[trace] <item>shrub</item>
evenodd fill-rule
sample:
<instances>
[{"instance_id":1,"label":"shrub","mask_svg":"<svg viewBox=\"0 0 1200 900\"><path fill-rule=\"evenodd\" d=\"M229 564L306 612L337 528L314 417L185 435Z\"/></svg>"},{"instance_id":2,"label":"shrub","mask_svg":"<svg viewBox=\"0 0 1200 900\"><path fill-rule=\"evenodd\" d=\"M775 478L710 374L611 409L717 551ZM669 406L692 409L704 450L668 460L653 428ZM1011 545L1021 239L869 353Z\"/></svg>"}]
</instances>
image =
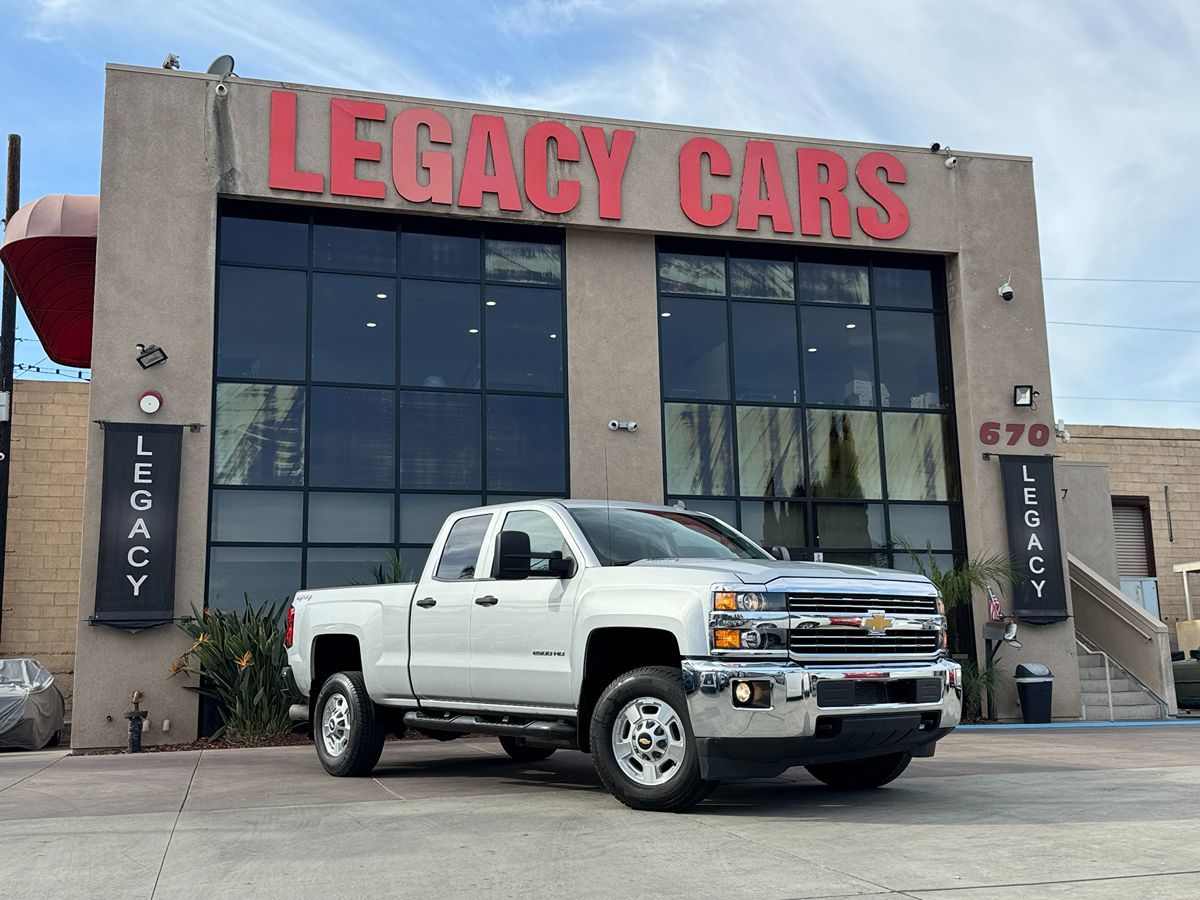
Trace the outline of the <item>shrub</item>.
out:
<instances>
[{"instance_id":1,"label":"shrub","mask_svg":"<svg viewBox=\"0 0 1200 900\"><path fill-rule=\"evenodd\" d=\"M284 691L281 671L287 660L279 621L286 604L267 602L255 608L246 596L244 611L228 612L213 609L193 610L193 616L182 621L179 627L193 639L193 645L170 666L171 677L181 673L201 677L201 684L188 688L216 700L224 724L212 735L239 741L257 741L277 739L291 729L288 713L290 702Z\"/></svg>"}]
</instances>

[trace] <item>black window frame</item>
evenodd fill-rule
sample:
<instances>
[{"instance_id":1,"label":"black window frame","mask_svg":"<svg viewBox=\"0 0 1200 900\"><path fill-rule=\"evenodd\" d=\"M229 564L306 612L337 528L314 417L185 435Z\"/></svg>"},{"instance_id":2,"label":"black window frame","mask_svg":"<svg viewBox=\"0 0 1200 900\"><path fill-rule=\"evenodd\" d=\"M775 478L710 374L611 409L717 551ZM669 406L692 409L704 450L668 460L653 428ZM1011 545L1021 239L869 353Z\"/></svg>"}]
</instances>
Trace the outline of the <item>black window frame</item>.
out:
<instances>
[{"instance_id":1,"label":"black window frame","mask_svg":"<svg viewBox=\"0 0 1200 900\"><path fill-rule=\"evenodd\" d=\"M305 406L303 441L303 476L299 485L219 485L214 482L216 451L215 440L210 446L204 597L207 606L210 586L212 550L224 547L299 548L300 576L297 591L308 587L309 549L382 549L401 555L422 553L427 562L434 542L401 541L401 506L405 495L461 496L472 506L497 504L532 498L557 498L570 493L570 433L567 286L565 230L558 226L497 223L465 218L448 219L380 212L335 210L312 205L266 203L234 198L218 198L213 315L211 422L216 423L217 385L227 383L293 385L302 390ZM223 266L305 272L307 280L304 379L280 379L218 376L216 367L220 321L219 277ZM312 328L315 276L319 274L358 275L390 280L394 287L394 377L389 385L312 379ZM313 387L391 390L395 409L393 475L390 488L313 487L309 462L313 418L307 413ZM480 384L473 388L421 386L402 384L401 322L402 282L407 281L436 282L472 285L478 293L480 316ZM560 391L530 391L488 388L484 305L489 287L557 289L562 304L556 340L560 341L562 370ZM477 396L480 404L480 485L476 488L401 488L400 400L403 393L427 392ZM488 396L545 397L559 400L563 409L562 447L564 490L560 492L526 491L489 491L486 448ZM212 510L216 491L275 491L300 492L304 497L301 541L280 542L213 541ZM312 542L309 538L310 496L317 493L367 493L392 495L392 542ZM226 217L305 223L307 229L306 262L304 266L263 262L222 261L221 222ZM395 231L396 265L391 273L337 268L316 264L314 234L317 224L364 226ZM403 253L403 236L408 233L444 233L478 239L478 269L474 276L408 274ZM487 278L488 240L523 241L557 245L560 263L558 286ZM287 598L250 598L254 604ZM415 580L421 572L405 573Z\"/></svg>"},{"instance_id":2,"label":"black window frame","mask_svg":"<svg viewBox=\"0 0 1200 900\"><path fill-rule=\"evenodd\" d=\"M932 547L932 553L950 555L957 563L966 557L966 543L962 496L961 451L958 438L950 339L946 257L938 254L905 254L846 248L831 248L698 238L660 237L655 241L656 313L661 344L664 325L664 301L689 300L726 304L728 398L682 397L667 394L660 354L660 405L664 495L668 504L680 501L731 502L737 519L729 523L741 529L743 503L793 501L804 505L806 547L795 549L803 560L849 553L874 553L891 568L907 552L894 542L890 519L892 505L930 505L950 508L952 547ZM680 403L728 407L731 423L736 423L739 407L780 407L799 410L803 456L803 497L758 497L740 493L739 440L736 425L731 426L733 492L727 495L672 493L669 488L668 405ZM869 314L874 368L873 404L854 405L810 402L806 398L805 362L806 350L800 321L804 308L839 309ZM758 303L793 307L796 323L799 388L799 402L738 401L732 334L734 304ZM813 497L808 416L809 410L848 410L875 414L881 498ZM946 399L938 408L882 405L877 312L903 312L932 316L939 366L944 366ZM948 449L947 471L951 497L947 500L908 500L890 497L887 480L887 460L884 442L884 414L932 414L943 418ZM819 504L881 503L883 507L885 543L882 548L848 547L818 544L816 508ZM863 304L800 299L799 263L861 266L867 269L869 303ZM726 290L722 295L663 290L660 260L663 255L677 253L724 257ZM789 299L748 297L732 294L731 260L745 258L790 261L793 268L793 296ZM874 269L920 269L930 273L933 293L932 306L901 306L876 304ZM926 547L913 547L914 552L925 554Z\"/></svg>"}]
</instances>

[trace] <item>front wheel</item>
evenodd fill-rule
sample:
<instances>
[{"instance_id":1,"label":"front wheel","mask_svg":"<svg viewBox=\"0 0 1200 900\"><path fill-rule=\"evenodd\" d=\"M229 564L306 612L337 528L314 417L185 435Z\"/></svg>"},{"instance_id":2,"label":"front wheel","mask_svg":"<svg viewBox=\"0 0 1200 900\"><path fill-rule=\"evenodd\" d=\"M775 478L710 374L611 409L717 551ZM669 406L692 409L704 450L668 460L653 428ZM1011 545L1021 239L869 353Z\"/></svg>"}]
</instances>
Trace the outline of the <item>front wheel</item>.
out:
<instances>
[{"instance_id":1,"label":"front wheel","mask_svg":"<svg viewBox=\"0 0 1200 900\"><path fill-rule=\"evenodd\" d=\"M499 743L509 757L518 762L532 762L544 760L555 752L555 748L545 748L526 745L524 739L508 736L500 736Z\"/></svg>"},{"instance_id":2,"label":"front wheel","mask_svg":"<svg viewBox=\"0 0 1200 900\"><path fill-rule=\"evenodd\" d=\"M690 723L681 672L677 669L654 666L632 670L618 677L604 690L596 704L591 721L591 747L595 768L605 786L620 802L634 809L681 812L691 807L709 795L718 783L701 778L698 750Z\"/></svg>"},{"instance_id":3,"label":"front wheel","mask_svg":"<svg viewBox=\"0 0 1200 900\"><path fill-rule=\"evenodd\" d=\"M910 753L902 752L853 761L812 765L805 767L810 774L830 787L848 790L864 790L878 788L892 781L905 771L912 758Z\"/></svg>"},{"instance_id":4,"label":"front wheel","mask_svg":"<svg viewBox=\"0 0 1200 900\"><path fill-rule=\"evenodd\" d=\"M362 776L370 773L379 760L386 735L382 719L370 698L361 672L337 672L325 682L320 691L315 706L313 737L319 759L326 771L333 776Z\"/></svg>"}]
</instances>

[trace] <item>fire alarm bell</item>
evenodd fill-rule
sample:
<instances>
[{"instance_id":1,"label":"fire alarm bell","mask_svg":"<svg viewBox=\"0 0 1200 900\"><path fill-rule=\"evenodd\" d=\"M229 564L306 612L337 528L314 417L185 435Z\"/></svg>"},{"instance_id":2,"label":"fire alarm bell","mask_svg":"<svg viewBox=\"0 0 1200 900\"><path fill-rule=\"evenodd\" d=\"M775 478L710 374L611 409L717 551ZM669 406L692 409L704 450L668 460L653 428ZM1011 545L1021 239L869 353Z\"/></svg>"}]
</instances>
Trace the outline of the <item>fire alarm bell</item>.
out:
<instances>
[{"instance_id":1,"label":"fire alarm bell","mask_svg":"<svg viewBox=\"0 0 1200 900\"><path fill-rule=\"evenodd\" d=\"M148 390L142 394L139 400L139 407L141 411L147 414L154 414L160 409L163 403L163 395L159 392L155 390Z\"/></svg>"}]
</instances>

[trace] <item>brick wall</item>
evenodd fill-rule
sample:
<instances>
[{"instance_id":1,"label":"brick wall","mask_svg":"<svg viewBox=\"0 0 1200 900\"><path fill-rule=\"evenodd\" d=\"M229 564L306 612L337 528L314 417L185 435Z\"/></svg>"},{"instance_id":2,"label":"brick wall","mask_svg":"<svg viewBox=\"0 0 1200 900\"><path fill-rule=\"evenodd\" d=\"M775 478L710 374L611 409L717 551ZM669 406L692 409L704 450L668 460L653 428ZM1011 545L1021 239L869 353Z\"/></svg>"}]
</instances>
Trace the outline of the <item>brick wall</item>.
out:
<instances>
[{"instance_id":1,"label":"brick wall","mask_svg":"<svg viewBox=\"0 0 1200 900\"><path fill-rule=\"evenodd\" d=\"M1113 495L1149 498L1151 524L1161 614L1174 636L1174 623L1185 616L1182 576L1171 571L1174 564L1200 560L1200 430L1077 425L1067 425L1072 440L1057 447L1064 458L1107 463L1109 467L1110 489ZM1200 614L1200 577L1192 576L1191 589L1195 616ZM1169 488L1171 514L1169 527L1164 486Z\"/></svg>"},{"instance_id":2,"label":"brick wall","mask_svg":"<svg viewBox=\"0 0 1200 900\"><path fill-rule=\"evenodd\" d=\"M66 696L71 697L75 655L88 414L89 385L83 382L16 381L14 392L7 549L5 568L0 657L27 656L37 659L55 674L57 684Z\"/></svg>"}]
</instances>

